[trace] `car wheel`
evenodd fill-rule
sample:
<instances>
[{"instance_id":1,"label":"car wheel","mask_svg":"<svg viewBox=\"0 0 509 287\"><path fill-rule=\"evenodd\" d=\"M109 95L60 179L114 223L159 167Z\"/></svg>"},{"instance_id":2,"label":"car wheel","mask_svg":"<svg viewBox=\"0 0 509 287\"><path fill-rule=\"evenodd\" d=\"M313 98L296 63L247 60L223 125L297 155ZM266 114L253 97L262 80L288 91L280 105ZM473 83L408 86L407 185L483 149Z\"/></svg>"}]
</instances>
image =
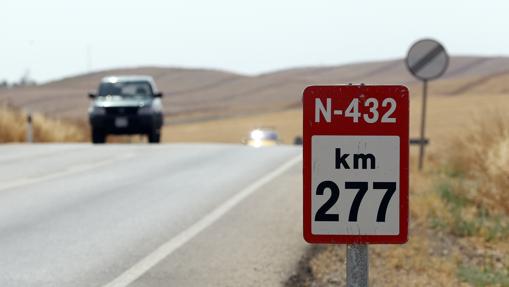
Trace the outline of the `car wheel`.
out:
<instances>
[{"instance_id":1,"label":"car wheel","mask_svg":"<svg viewBox=\"0 0 509 287\"><path fill-rule=\"evenodd\" d=\"M149 143L160 143L160 138L161 134L160 131L156 130L154 130L148 134L148 139Z\"/></svg>"},{"instance_id":2,"label":"car wheel","mask_svg":"<svg viewBox=\"0 0 509 287\"><path fill-rule=\"evenodd\" d=\"M96 129L92 129L92 143L97 144L101 144L106 142L106 135L103 131Z\"/></svg>"}]
</instances>

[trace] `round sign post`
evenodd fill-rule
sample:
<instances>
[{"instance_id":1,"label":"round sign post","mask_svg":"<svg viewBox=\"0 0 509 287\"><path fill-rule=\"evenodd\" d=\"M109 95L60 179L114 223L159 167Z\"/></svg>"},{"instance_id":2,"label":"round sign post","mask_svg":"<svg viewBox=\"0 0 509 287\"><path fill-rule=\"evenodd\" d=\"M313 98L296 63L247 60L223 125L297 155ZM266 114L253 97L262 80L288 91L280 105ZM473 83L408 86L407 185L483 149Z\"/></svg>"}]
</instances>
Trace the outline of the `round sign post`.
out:
<instances>
[{"instance_id":1,"label":"round sign post","mask_svg":"<svg viewBox=\"0 0 509 287\"><path fill-rule=\"evenodd\" d=\"M422 39L413 44L410 49L406 58L406 65L411 74L423 82L423 95L421 119L420 138L417 142L420 146L419 153L419 160L418 164L419 170L422 170L425 150L425 145L429 142L425 137L426 108L427 102L427 87L428 81L439 78L447 69L449 61L448 55L444 47L437 41L430 39Z\"/></svg>"}]
</instances>

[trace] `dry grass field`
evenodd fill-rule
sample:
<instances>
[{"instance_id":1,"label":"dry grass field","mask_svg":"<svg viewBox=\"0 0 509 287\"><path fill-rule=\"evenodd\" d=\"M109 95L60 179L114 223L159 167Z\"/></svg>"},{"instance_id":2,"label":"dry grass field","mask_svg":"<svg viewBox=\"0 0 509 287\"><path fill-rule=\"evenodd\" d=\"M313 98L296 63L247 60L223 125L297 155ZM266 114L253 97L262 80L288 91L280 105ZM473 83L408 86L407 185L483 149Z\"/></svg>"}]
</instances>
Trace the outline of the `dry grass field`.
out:
<instances>
[{"instance_id":1,"label":"dry grass field","mask_svg":"<svg viewBox=\"0 0 509 287\"><path fill-rule=\"evenodd\" d=\"M80 142L89 140L88 131L85 123L69 120L61 120L50 118L36 112L33 116L33 140L36 142ZM4 105L0 105L0 143L17 142L25 142L27 133L26 114L18 109Z\"/></svg>"},{"instance_id":2,"label":"dry grass field","mask_svg":"<svg viewBox=\"0 0 509 287\"><path fill-rule=\"evenodd\" d=\"M390 60L342 65L288 69L257 75L243 75L225 71L202 69L187 69L171 67L140 67L108 70L70 77L35 86L6 89L0 89L0 104L5 103L40 112L56 117L63 118L86 119L86 113L89 100L86 93L96 89L102 77L109 75L134 74L145 74L153 76L165 96L163 101L167 116L175 121L181 122L214 119L252 114L275 112L299 106L302 91L307 85L326 84L406 84L412 93L420 93L420 85L408 72L402 60ZM501 57L451 57L449 68L443 77L429 87L432 94L454 97L466 94L503 94L509 92L509 58Z\"/></svg>"},{"instance_id":3,"label":"dry grass field","mask_svg":"<svg viewBox=\"0 0 509 287\"><path fill-rule=\"evenodd\" d=\"M247 135L250 130L259 127L274 127L279 133L284 143L292 143L295 136L302 135L302 110L297 108L274 112L268 112L251 115L230 117L214 120L202 121L180 124L172 124L172 118L167 119L168 124L163 131L163 140L167 142L221 142L238 143ZM434 150L439 148L449 141L452 136L460 135L470 128L473 122L497 111L509 111L509 95L501 94L467 94L458 96L433 95L429 97L427 116L427 135L431 141L430 149ZM419 133L421 112L421 96L419 92L411 96L411 137L417 137Z\"/></svg>"},{"instance_id":4,"label":"dry grass field","mask_svg":"<svg viewBox=\"0 0 509 287\"><path fill-rule=\"evenodd\" d=\"M163 131L163 141L168 142L212 142L241 143L242 139L247 137L250 131L256 128L262 127L275 128L279 133L282 141L287 144L291 144L297 135L302 135L302 129L301 125L302 119L302 112L299 108L277 112L262 113L254 115L230 117L222 119L196 122L181 124L171 124L171 119L167 120L170 124L166 126Z\"/></svg>"}]
</instances>

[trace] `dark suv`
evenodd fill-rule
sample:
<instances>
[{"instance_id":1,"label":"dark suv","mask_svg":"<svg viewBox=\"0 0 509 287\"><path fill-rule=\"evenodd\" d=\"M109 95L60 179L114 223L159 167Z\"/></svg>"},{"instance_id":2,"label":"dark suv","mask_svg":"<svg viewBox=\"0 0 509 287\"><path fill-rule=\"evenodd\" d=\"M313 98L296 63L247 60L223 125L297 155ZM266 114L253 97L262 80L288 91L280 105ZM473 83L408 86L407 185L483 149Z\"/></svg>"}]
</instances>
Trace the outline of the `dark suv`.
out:
<instances>
[{"instance_id":1,"label":"dark suv","mask_svg":"<svg viewBox=\"0 0 509 287\"><path fill-rule=\"evenodd\" d=\"M92 132L92 143L105 143L107 134L143 134L147 135L149 143L160 143L161 129L163 122L163 109L161 99L162 93L157 90L154 80L149 76L113 76L104 78L101 82L98 89L98 94L90 93L89 97L93 100L89 109L89 116Z\"/></svg>"}]
</instances>

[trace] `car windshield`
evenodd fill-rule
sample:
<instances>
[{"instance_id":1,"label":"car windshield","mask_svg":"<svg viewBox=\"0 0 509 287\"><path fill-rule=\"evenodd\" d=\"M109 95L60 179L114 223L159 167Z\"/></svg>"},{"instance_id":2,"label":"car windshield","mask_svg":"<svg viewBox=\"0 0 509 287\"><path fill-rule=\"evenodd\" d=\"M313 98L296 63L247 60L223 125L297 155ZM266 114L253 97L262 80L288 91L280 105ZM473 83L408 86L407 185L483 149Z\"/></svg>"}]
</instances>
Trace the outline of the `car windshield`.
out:
<instances>
[{"instance_id":1,"label":"car windshield","mask_svg":"<svg viewBox=\"0 0 509 287\"><path fill-rule=\"evenodd\" d=\"M152 97L152 90L150 84L146 82L117 82L115 83L102 83L99 88L99 97L111 96L132 97Z\"/></svg>"}]
</instances>

